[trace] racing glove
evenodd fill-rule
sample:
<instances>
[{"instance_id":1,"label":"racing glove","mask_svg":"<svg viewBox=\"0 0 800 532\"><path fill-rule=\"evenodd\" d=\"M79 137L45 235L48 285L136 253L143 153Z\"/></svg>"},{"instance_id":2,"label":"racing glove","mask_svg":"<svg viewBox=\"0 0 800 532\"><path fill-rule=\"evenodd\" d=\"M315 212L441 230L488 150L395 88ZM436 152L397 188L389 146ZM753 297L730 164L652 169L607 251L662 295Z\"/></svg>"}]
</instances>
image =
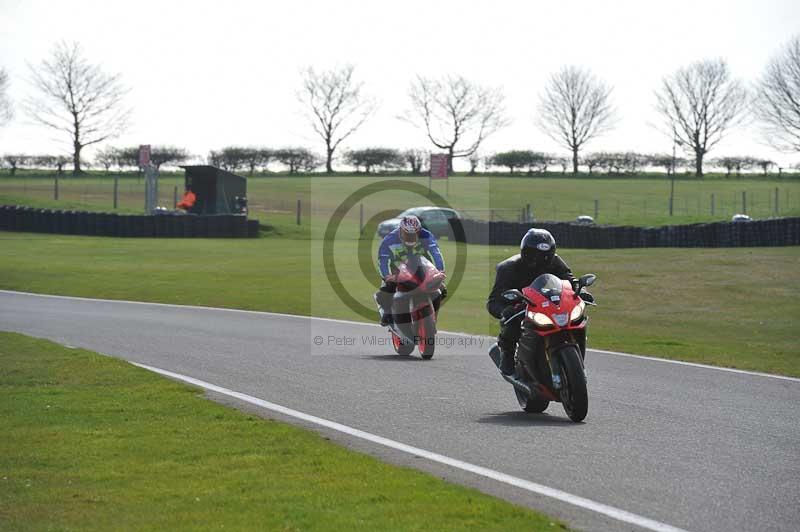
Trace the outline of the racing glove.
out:
<instances>
[{"instance_id":1,"label":"racing glove","mask_svg":"<svg viewBox=\"0 0 800 532\"><path fill-rule=\"evenodd\" d=\"M505 307L501 313L501 322L504 323L510 319L513 316L521 311L526 307L526 303L522 302L519 302Z\"/></svg>"}]
</instances>

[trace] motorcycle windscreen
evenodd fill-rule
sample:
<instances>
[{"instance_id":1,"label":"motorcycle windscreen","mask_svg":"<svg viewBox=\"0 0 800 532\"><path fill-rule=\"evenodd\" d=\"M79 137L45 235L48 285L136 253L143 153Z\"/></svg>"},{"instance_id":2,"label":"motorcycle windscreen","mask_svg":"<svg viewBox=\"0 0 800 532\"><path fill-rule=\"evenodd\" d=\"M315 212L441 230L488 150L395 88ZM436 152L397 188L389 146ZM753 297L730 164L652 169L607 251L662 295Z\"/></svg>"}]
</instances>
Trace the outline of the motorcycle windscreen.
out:
<instances>
[{"instance_id":1,"label":"motorcycle windscreen","mask_svg":"<svg viewBox=\"0 0 800 532\"><path fill-rule=\"evenodd\" d=\"M397 276L397 284L405 291L414 290L422 285L424 286L431 276L438 272L434 265L425 257L414 255L410 255L406 261L399 266Z\"/></svg>"},{"instance_id":2,"label":"motorcycle windscreen","mask_svg":"<svg viewBox=\"0 0 800 532\"><path fill-rule=\"evenodd\" d=\"M539 276L531 283L530 287L538 292L547 298L554 296L560 296L563 289L563 285L561 279L554 275L549 273L547 274L543 274Z\"/></svg>"}]
</instances>

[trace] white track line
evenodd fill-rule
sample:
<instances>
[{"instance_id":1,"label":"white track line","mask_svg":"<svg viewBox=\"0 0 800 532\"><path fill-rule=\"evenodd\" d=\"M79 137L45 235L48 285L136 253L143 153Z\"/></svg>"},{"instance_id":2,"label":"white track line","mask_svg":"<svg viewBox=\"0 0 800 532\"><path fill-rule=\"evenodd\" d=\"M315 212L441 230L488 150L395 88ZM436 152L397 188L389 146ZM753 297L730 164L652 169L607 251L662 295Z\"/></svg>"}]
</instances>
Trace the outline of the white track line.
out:
<instances>
[{"instance_id":1,"label":"white track line","mask_svg":"<svg viewBox=\"0 0 800 532\"><path fill-rule=\"evenodd\" d=\"M556 499L563 502L604 515L611 518L657 532L687 532L682 529L585 498L493 470L405 444L341 424L298 411L184 375L142 364L131 363L144 369L258 406L275 412L349 435L361 439L477 475L540 495Z\"/></svg>"},{"instance_id":2,"label":"white track line","mask_svg":"<svg viewBox=\"0 0 800 532\"><path fill-rule=\"evenodd\" d=\"M209 311L217 311L282 317L296 319L320 321L381 328L377 323L372 323L338 319L270 312L192 305L168 304L163 303L123 300L115 300L33 293L0 289L0 293L4 293L38 297L71 300L78 300L108 303L122 303L140 305L150 305L182 309L193 309ZM721 367L689 362L598 349L588 348L588 351L649 361L687 366L733 373L778 379L800 383L800 378L738 369ZM495 337L483 336L460 332L438 331L444 334L473 337L480 337L492 340Z\"/></svg>"},{"instance_id":3,"label":"white track line","mask_svg":"<svg viewBox=\"0 0 800 532\"><path fill-rule=\"evenodd\" d=\"M738 369L714 366L677 360L659 358L605 350L591 348L587 348L588 351L611 355L672 364L694 367L748 375L766 377L794 382L800 382L800 378Z\"/></svg>"}]
</instances>

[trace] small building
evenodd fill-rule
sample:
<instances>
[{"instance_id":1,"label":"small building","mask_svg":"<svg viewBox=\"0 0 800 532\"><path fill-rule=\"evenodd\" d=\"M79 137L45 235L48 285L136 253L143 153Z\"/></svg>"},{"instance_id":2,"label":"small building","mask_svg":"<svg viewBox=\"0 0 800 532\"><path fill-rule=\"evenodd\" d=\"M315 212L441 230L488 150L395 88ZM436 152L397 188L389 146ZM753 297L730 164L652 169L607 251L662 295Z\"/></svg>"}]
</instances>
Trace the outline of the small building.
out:
<instances>
[{"instance_id":1,"label":"small building","mask_svg":"<svg viewBox=\"0 0 800 532\"><path fill-rule=\"evenodd\" d=\"M196 196L195 204L189 211L190 213L207 215L220 214L241 214L246 212L247 182L246 178L209 165L180 166L185 170L185 190L191 190Z\"/></svg>"}]
</instances>

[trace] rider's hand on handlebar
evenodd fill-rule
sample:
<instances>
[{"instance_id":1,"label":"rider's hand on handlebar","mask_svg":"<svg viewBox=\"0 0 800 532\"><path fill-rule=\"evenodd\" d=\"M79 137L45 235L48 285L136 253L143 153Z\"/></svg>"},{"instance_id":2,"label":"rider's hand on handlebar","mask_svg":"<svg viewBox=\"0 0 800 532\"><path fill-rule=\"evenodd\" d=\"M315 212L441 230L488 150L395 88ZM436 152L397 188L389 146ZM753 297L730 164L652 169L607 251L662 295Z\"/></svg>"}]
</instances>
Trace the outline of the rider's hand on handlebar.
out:
<instances>
[{"instance_id":1,"label":"rider's hand on handlebar","mask_svg":"<svg viewBox=\"0 0 800 532\"><path fill-rule=\"evenodd\" d=\"M506 306L501 313L501 317L502 321L506 321L512 316L523 310L526 306L526 303L522 302L519 302L514 304Z\"/></svg>"}]
</instances>

